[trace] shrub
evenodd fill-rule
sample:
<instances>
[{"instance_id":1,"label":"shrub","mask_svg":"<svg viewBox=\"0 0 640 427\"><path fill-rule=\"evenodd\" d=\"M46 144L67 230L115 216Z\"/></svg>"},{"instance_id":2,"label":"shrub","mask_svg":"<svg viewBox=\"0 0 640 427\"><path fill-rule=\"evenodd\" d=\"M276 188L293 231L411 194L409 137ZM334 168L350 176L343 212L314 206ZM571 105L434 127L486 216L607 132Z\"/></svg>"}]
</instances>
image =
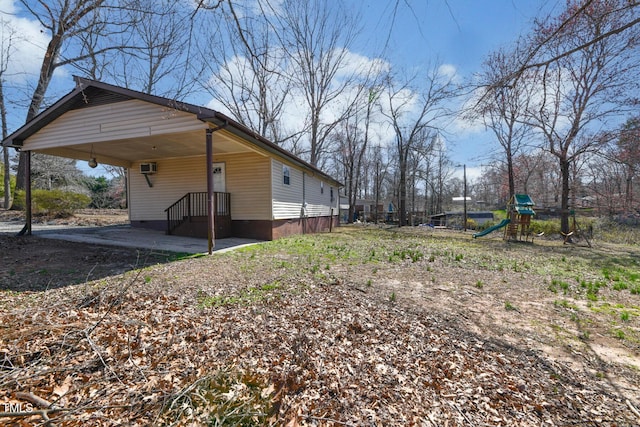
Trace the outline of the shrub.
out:
<instances>
[{"instance_id":1,"label":"shrub","mask_svg":"<svg viewBox=\"0 0 640 427\"><path fill-rule=\"evenodd\" d=\"M0 164L0 198L4 198L5 191L4 184L4 173L3 168ZM10 192L12 192L15 187L16 182L16 178L13 174L10 177Z\"/></svg>"},{"instance_id":2,"label":"shrub","mask_svg":"<svg viewBox=\"0 0 640 427\"><path fill-rule=\"evenodd\" d=\"M560 219L555 219L553 220L531 220L531 231L537 234L542 233L546 236L556 235L560 233Z\"/></svg>"},{"instance_id":3,"label":"shrub","mask_svg":"<svg viewBox=\"0 0 640 427\"><path fill-rule=\"evenodd\" d=\"M496 225L496 222L494 221L487 221L481 224L476 224L475 229L477 231L482 231L486 229L495 225Z\"/></svg>"},{"instance_id":4,"label":"shrub","mask_svg":"<svg viewBox=\"0 0 640 427\"><path fill-rule=\"evenodd\" d=\"M594 230L601 240L605 241L628 244L636 244L640 243L640 227L622 224L610 219L603 218L594 223Z\"/></svg>"},{"instance_id":5,"label":"shrub","mask_svg":"<svg viewBox=\"0 0 640 427\"><path fill-rule=\"evenodd\" d=\"M32 212L36 214L62 218L71 216L75 210L85 208L90 204L91 200L89 196L82 194L67 192L60 190L44 190L38 189L32 191ZM20 209L25 209L25 195L24 191L17 191L14 205Z\"/></svg>"}]
</instances>

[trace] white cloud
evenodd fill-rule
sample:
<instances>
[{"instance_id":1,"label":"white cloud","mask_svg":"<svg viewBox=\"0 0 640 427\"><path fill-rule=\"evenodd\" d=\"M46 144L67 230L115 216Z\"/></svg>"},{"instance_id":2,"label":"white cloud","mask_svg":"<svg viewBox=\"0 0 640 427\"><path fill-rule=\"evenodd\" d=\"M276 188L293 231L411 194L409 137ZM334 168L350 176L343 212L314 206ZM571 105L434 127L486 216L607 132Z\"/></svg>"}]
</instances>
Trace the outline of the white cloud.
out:
<instances>
[{"instance_id":1,"label":"white cloud","mask_svg":"<svg viewBox=\"0 0 640 427\"><path fill-rule=\"evenodd\" d=\"M370 124L371 145L376 146L392 146L395 139L395 132L386 116L390 115L387 89L381 89L379 104L382 112L375 108ZM350 51L340 52L345 56L347 65L341 70L340 76L346 78L351 76L362 77L371 72L383 73L389 70L392 65L380 58L373 58ZM307 119L307 105L304 94L297 90L290 90L281 119L281 126L288 131L294 132L305 128ZM402 109L401 114L410 124L420 106L420 95L408 88L403 88L394 94L394 106ZM322 121L327 123L337 119L346 106L358 95L358 87L351 87L344 90L322 113ZM226 79L240 79L244 72L244 81L252 81L247 73L248 68L246 58L236 56L228 59L225 69ZM460 132L461 128L466 127L465 133L480 131L484 131L484 126L460 121L454 125L454 132ZM456 67L447 64L439 67L437 71L440 76L446 79L454 79L457 75ZM207 107L229 114L223 104L217 99L212 99L208 102ZM222 87L221 83L212 78L209 83L215 87ZM282 75L288 75L292 70L282 70ZM229 96L223 89L223 96Z\"/></svg>"},{"instance_id":2,"label":"white cloud","mask_svg":"<svg viewBox=\"0 0 640 427\"><path fill-rule=\"evenodd\" d=\"M16 9L13 0L0 0L0 14L14 14Z\"/></svg>"},{"instance_id":3,"label":"white cloud","mask_svg":"<svg viewBox=\"0 0 640 427\"><path fill-rule=\"evenodd\" d=\"M8 81L21 82L38 75L48 40L47 34L37 21L20 16L20 11L13 0L0 0L0 49L4 50L10 48L9 55L9 62L6 76ZM3 57L6 52L0 53Z\"/></svg>"},{"instance_id":4,"label":"white cloud","mask_svg":"<svg viewBox=\"0 0 640 427\"><path fill-rule=\"evenodd\" d=\"M336 53L336 55L334 56L343 55L345 64L340 70L339 77L349 77L353 76L362 77L366 77L368 74L373 75L379 75L386 72L390 69L390 64L386 61L380 58L371 58L351 51L345 50L345 51Z\"/></svg>"},{"instance_id":5,"label":"white cloud","mask_svg":"<svg viewBox=\"0 0 640 427\"><path fill-rule=\"evenodd\" d=\"M484 166L474 166L466 165L466 175L467 183L472 183L476 181L481 178L484 171ZM463 181L465 172L463 167L456 163L453 170L452 177L458 178Z\"/></svg>"},{"instance_id":6,"label":"white cloud","mask_svg":"<svg viewBox=\"0 0 640 427\"><path fill-rule=\"evenodd\" d=\"M454 65L450 64L443 64L438 67L438 74L447 78L453 81L454 81L458 78L457 69Z\"/></svg>"}]
</instances>

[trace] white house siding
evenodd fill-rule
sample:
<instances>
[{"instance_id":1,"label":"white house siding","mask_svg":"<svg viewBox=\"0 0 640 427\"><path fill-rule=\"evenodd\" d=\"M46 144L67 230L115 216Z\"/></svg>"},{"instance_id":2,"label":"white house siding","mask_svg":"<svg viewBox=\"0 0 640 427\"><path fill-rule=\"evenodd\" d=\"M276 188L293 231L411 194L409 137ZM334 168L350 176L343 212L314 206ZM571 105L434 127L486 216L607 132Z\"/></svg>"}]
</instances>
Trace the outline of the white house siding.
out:
<instances>
[{"instance_id":1,"label":"white house siding","mask_svg":"<svg viewBox=\"0 0 640 427\"><path fill-rule=\"evenodd\" d=\"M331 185L324 181L324 188L322 189L321 184L322 180L315 176L306 175L304 180L305 182L305 199L307 203L306 210L306 215L310 217L323 216L327 216L331 215L331 208L334 203L331 200ZM334 199L337 194L334 188Z\"/></svg>"},{"instance_id":2,"label":"white house siding","mask_svg":"<svg viewBox=\"0 0 640 427\"><path fill-rule=\"evenodd\" d=\"M241 153L228 155L214 156L215 160L226 162L226 182L227 190L231 195L231 214L232 220L271 220L271 214L270 209L271 205L270 176L270 159L257 153Z\"/></svg>"},{"instance_id":3,"label":"white house siding","mask_svg":"<svg viewBox=\"0 0 640 427\"><path fill-rule=\"evenodd\" d=\"M131 221L145 221L166 220L166 208L189 192L199 192L206 191L206 165L204 156L175 159L157 160L157 174L148 175L153 187L149 187L144 175L139 173L139 163L133 164L129 177L129 187L130 197L129 212Z\"/></svg>"},{"instance_id":4,"label":"white house siding","mask_svg":"<svg viewBox=\"0 0 640 427\"><path fill-rule=\"evenodd\" d=\"M321 178L302 171L290 165L284 164L290 168L290 184L286 185L283 181L283 162L273 159L272 164L273 220L300 218L302 213L303 203L307 203L304 213L309 217L331 216L331 206L336 207L338 191L334 187L334 202L331 201L331 184L324 182L324 192L321 191Z\"/></svg>"},{"instance_id":5,"label":"white house siding","mask_svg":"<svg viewBox=\"0 0 640 427\"><path fill-rule=\"evenodd\" d=\"M206 164L204 155L195 157L160 160L156 161L158 172L148 176L153 186L149 187L143 175L139 173L139 163L134 164L130 172L129 184L130 198L130 220L135 221L149 221L166 220L166 208L189 192L206 192ZM256 153L235 154L214 156L214 162L224 162L226 171L226 191L231 194L231 216L233 220L270 220L269 158Z\"/></svg>"},{"instance_id":6,"label":"white house siding","mask_svg":"<svg viewBox=\"0 0 640 427\"><path fill-rule=\"evenodd\" d=\"M138 100L127 101L69 111L30 137L25 143L24 150L34 150L88 143L108 141L130 138L191 131L200 129L204 129L208 126L199 120L192 114Z\"/></svg>"},{"instance_id":7,"label":"white house siding","mask_svg":"<svg viewBox=\"0 0 640 427\"><path fill-rule=\"evenodd\" d=\"M301 212L303 201L303 172L292 166L287 164L290 171L290 181L289 185L283 183L283 163L277 160L273 159L271 163L272 189L272 207L274 220L297 218L301 217Z\"/></svg>"}]
</instances>

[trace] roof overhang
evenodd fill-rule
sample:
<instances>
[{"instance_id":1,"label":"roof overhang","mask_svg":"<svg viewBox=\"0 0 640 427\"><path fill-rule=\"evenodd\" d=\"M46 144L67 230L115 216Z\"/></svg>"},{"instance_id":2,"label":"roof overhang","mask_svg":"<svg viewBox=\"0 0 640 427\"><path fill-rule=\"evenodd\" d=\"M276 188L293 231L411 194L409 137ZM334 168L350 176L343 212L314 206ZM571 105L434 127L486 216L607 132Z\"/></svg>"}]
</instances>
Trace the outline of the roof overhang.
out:
<instances>
[{"instance_id":1,"label":"roof overhang","mask_svg":"<svg viewBox=\"0 0 640 427\"><path fill-rule=\"evenodd\" d=\"M317 168L222 113L206 108L144 93L96 81L75 77L76 87L69 93L10 135L2 142L3 146L19 149L29 149L30 141L37 139L39 132L63 117L65 114L92 107L108 106L129 101L138 101L159 106L168 111L183 115L192 115L194 124L187 129L176 132L166 129L162 131L123 137L111 137L106 139L70 142L66 141L31 149L31 151L80 160L88 160L94 156L101 163L125 167L129 167L135 162L204 155L205 151L205 129L211 129L215 131L214 137L215 153L231 153L254 152L266 153L278 157L328 181L340 188L341 183ZM118 122L110 125L118 127Z\"/></svg>"}]
</instances>

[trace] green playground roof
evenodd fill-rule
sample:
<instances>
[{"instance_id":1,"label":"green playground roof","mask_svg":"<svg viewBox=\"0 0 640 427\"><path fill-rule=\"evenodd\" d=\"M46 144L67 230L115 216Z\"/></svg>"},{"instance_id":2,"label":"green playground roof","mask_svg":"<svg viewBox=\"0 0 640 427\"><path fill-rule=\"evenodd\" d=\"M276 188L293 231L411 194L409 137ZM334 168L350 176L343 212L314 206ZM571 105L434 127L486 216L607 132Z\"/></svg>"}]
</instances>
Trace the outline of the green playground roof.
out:
<instances>
[{"instance_id":1,"label":"green playground roof","mask_svg":"<svg viewBox=\"0 0 640 427\"><path fill-rule=\"evenodd\" d=\"M516 211L521 215L535 215L535 213L533 209L529 207L515 206Z\"/></svg>"},{"instance_id":2,"label":"green playground roof","mask_svg":"<svg viewBox=\"0 0 640 427\"><path fill-rule=\"evenodd\" d=\"M514 196L515 204L521 206L534 206L535 204L532 200L530 196L526 194L515 194Z\"/></svg>"}]
</instances>

